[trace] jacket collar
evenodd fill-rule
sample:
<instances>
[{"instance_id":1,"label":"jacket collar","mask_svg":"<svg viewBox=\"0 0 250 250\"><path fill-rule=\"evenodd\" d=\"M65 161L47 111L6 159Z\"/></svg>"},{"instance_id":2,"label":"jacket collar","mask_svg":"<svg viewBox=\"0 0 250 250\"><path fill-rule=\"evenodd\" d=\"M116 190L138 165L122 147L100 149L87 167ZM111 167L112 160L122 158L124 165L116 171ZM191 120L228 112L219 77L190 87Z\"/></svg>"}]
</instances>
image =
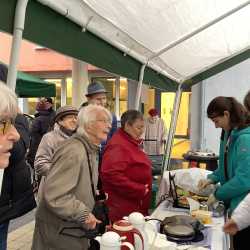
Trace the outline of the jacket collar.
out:
<instances>
[{"instance_id":1,"label":"jacket collar","mask_svg":"<svg viewBox=\"0 0 250 250\"><path fill-rule=\"evenodd\" d=\"M247 127L243 129L233 129L231 135L232 135L232 139L236 140L234 139L236 139L241 135L246 134L250 134L250 127Z\"/></svg>"},{"instance_id":2,"label":"jacket collar","mask_svg":"<svg viewBox=\"0 0 250 250\"><path fill-rule=\"evenodd\" d=\"M121 128L118 130L120 134L124 137L130 142L138 146L141 144L142 144L143 140L141 139L137 140L133 138L126 132Z\"/></svg>"},{"instance_id":3,"label":"jacket collar","mask_svg":"<svg viewBox=\"0 0 250 250\"><path fill-rule=\"evenodd\" d=\"M54 130L53 128L54 132L58 134L64 138L68 138L74 134L76 132L72 132L72 135L70 135L66 133L62 130L60 125L57 123L54 124Z\"/></svg>"},{"instance_id":4,"label":"jacket collar","mask_svg":"<svg viewBox=\"0 0 250 250\"><path fill-rule=\"evenodd\" d=\"M87 149L89 153L98 152L99 150L99 146L96 145L90 142L87 136L83 135L81 135L76 132L72 137L72 138L76 138L76 139L81 141L86 147L86 149Z\"/></svg>"}]
</instances>

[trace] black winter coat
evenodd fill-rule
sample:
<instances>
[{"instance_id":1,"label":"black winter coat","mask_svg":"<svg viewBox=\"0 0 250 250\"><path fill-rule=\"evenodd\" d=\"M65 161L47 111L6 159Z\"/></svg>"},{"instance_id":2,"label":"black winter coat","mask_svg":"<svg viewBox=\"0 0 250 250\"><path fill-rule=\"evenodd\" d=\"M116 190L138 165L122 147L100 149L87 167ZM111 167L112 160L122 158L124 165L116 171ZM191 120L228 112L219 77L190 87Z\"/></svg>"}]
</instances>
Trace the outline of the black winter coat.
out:
<instances>
[{"instance_id":1,"label":"black winter coat","mask_svg":"<svg viewBox=\"0 0 250 250\"><path fill-rule=\"evenodd\" d=\"M15 143L11 153L9 165L4 171L1 195L0 198L0 224L1 224L10 220L18 217L30 211L37 206L33 194L33 188L31 184L31 176L29 167L26 163L25 158L26 152L29 145L29 131L28 122L26 118L22 115L18 114L15 121L15 126L17 130L20 135L20 140Z\"/></svg>"},{"instance_id":2,"label":"black winter coat","mask_svg":"<svg viewBox=\"0 0 250 250\"><path fill-rule=\"evenodd\" d=\"M48 132L49 130L53 128L54 119L55 115L55 111L52 109L48 110L40 111L36 115L36 117L32 124L31 133L31 139L30 148L27 156L27 160L31 166L32 167L34 167L34 162L37 150L41 140L44 134Z\"/></svg>"}]
</instances>

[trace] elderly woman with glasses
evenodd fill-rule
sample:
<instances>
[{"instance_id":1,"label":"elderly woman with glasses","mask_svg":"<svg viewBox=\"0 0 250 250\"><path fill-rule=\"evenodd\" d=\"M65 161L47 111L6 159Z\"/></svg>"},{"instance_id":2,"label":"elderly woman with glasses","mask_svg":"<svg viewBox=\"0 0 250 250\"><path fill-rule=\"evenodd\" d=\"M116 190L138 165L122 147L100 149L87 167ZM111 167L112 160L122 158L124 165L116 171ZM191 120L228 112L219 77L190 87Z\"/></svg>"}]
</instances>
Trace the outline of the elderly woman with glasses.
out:
<instances>
[{"instance_id":1,"label":"elderly woman with glasses","mask_svg":"<svg viewBox=\"0 0 250 250\"><path fill-rule=\"evenodd\" d=\"M17 103L17 99L14 92L11 91L7 86L0 82L0 98L1 102L0 109L0 168L5 168L1 174L0 181L0 249L3 250L7 249L7 237L9 221L26 213L35 207L35 201L31 184L29 169L25 162L25 156L29 141L28 124L25 123L25 118L20 114L16 115L18 110Z\"/></svg>"},{"instance_id":2,"label":"elderly woman with glasses","mask_svg":"<svg viewBox=\"0 0 250 250\"><path fill-rule=\"evenodd\" d=\"M150 203L152 179L151 166L151 162L143 151L141 145L142 141L141 137L144 132L144 121L143 116L139 111L133 110L129 110L121 115L121 127L113 136L108 143L104 151L101 169L101 178L104 190L108 195L107 203L109 210L109 216L111 221L115 221L121 219L125 216L128 216L132 211L140 212L145 215L148 215L148 211Z\"/></svg>"},{"instance_id":3,"label":"elderly woman with glasses","mask_svg":"<svg viewBox=\"0 0 250 250\"><path fill-rule=\"evenodd\" d=\"M43 183L52 163L52 157L57 147L65 140L74 134L76 130L77 124L77 119L78 109L72 106L67 105L59 108L56 112L55 120L54 129L44 135L40 143L36 154L34 167L39 180L42 178L39 188L39 198L41 195Z\"/></svg>"},{"instance_id":4,"label":"elderly woman with glasses","mask_svg":"<svg viewBox=\"0 0 250 250\"><path fill-rule=\"evenodd\" d=\"M88 239L79 236L80 229L94 229L99 222L92 213L95 202L95 193L98 177L98 168L97 159L100 142L106 139L111 127L111 115L109 111L100 105L88 105L80 110L77 121L77 131L73 136L63 142L56 150L53 156L50 170L47 174L41 199L37 210L32 249L36 250L53 249L67 250L70 249L79 250L88 249L89 243Z\"/></svg>"},{"instance_id":5,"label":"elderly woman with glasses","mask_svg":"<svg viewBox=\"0 0 250 250\"><path fill-rule=\"evenodd\" d=\"M19 140L19 135L17 131L13 125L15 118L16 117L18 108L17 103L17 99L15 93L10 90L4 83L0 82L0 98L1 102L0 109L0 168L4 168L8 166L9 162L10 153L9 152L13 146L14 143Z\"/></svg>"}]
</instances>

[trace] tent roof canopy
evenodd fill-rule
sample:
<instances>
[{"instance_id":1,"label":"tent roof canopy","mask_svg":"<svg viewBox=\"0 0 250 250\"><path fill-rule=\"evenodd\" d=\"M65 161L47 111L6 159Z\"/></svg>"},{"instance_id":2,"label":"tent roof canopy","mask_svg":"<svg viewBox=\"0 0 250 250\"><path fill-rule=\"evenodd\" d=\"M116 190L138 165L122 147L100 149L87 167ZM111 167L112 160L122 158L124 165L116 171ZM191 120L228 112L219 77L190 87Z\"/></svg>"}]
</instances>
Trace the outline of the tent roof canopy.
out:
<instances>
[{"instance_id":1,"label":"tent roof canopy","mask_svg":"<svg viewBox=\"0 0 250 250\"><path fill-rule=\"evenodd\" d=\"M249 1L243 0L206 0L202 1L194 0L170 1L162 0L155 1L145 0L112 0L101 2L98 0L76 0L72 1L62 0L38 0L42 3L48 5L55 10L65 15L71 20L84 28L89 30L125 52L130 54L142 62L149 62L149 66L167 76L173 80L179 82L186 80L223 60L249 48L250 42L250 28L247 29L245 25L250 15L250 6Z\"/></svg>"},{"instance_id":2,"label":"tent roof canopy","mask_svg":"<svg viewBox=\"0 0 250 250\"><path fill-rule=\"evenodd\" d=\"M15 93L20 97L45 97L47 96L52 97L56 96L56 88L55 84L47 82L35 76L18 71L17 76ZM0 79L1 79L5 82L6 82L8 69L6 65L0 62Z\"/></svg>"},{"instance_id":3,"label":"tent roof canopy","mask_svg":"<svg viewBox=\"0 0 250 250\"><path fill-rule=\"evenodd\" d=\"M156 87L172 91L176 90L178 83L185 82L191 85L250 57L250 28L247 24L250 14L250 1L242 0L184 0L180 1L168 0L153 1L149 0L111 0L107 1L89 0L42 0L34 1L28 3L24 34L24 38L39 44L87 62L109 71L131 79L138 80L141 66L147 62L144 79L144 83L149 83ZM0 28L12 34L14 12L16 0L9 0L0 2Z\"/></svg>"}]
</instances>

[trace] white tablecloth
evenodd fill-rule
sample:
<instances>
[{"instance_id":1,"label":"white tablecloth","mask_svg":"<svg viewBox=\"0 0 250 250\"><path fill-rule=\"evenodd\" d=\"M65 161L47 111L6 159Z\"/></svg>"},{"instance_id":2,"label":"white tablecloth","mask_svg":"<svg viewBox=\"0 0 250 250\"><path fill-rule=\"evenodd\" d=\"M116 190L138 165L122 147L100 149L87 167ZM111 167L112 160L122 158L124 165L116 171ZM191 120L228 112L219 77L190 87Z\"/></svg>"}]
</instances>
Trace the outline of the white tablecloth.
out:
<instances>
[{"instance_id":1,"label":"white tablecloth","mask_svg":"<svg viewBox=\"0 0 250 250\"><path fill-rule=\"evenodd\" d=\"M222 230L224 223L224 217L216 218L213 217L213 222L211 226L211 250L228 250L230 245L229 236L225 234ZM204 178L211 172L206 170L200 169L183 169L181 170L175 170L171 171L171 173L176 175L175 179L175 183L178 185L183 186L183 180L184 182L184 186L191 182L194 187L197 186L199 179ZM161 219L161 220L168 216L170 216L178 214L189 213L189 211L184 209L180 209L172 208L166 206L166 202L164 202L153 212L152 217L154 218ZM169 193L169 171L165 171L158 194L158 198L165 195Z\"/></svg>"},{"instance_id":2,"label":"white tablecloth","mask_svg":"<svg viewBox=\"0 0 250 250\"><path fill-rule=\"evenodd\" d=\"M218 218L212 218L211 233L211 241L210 246L211 244L211 250L229 250L229 247L230 243L229 238L222 230L222 228L224 224L224 219L225 218L222 217ZM165 201L164 200L152 214L151 217L154 218L162 220L166 217L181 214L188 214L188 210L172 208L173 207L167 207L167 202Z\"/></svg>"}]
</instances>

